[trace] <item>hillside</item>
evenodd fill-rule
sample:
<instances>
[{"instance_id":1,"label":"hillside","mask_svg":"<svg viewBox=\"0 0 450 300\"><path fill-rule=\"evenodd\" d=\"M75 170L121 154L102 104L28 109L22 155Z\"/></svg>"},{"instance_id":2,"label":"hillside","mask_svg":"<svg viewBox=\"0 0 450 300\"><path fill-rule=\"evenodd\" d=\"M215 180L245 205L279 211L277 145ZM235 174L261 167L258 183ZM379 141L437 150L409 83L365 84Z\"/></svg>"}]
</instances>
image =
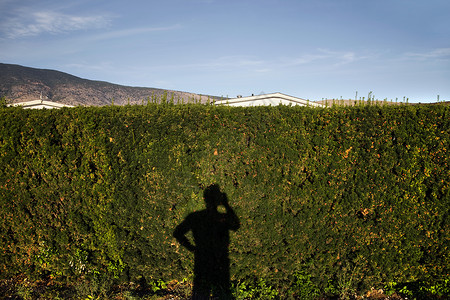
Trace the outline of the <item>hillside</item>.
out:
<instances>
[{"instance_id":1,"label":"hillside","mask_svg":"<svg viewBox=\"0 0 450 300\"><path fill-rule=\"evenodd\" d=\"M208 96L188 92L174 91L155 88L133 87L119 85L101 81L96 81L84 79L65 73L53 70L31 68L18 65L6 64L0 63L0 97L4 97L12 103L39 99L41 96L55 102L72 105L88 105L101 106L111 104L113 98L116 105L141 103L150 99L155 95L158 100L166 91L169 99L173 96L175 102L181 101L186 102L200 101L205 104L208 100ZM210 100L218 97L209 96Z\"/></svg>"}]
</instances>

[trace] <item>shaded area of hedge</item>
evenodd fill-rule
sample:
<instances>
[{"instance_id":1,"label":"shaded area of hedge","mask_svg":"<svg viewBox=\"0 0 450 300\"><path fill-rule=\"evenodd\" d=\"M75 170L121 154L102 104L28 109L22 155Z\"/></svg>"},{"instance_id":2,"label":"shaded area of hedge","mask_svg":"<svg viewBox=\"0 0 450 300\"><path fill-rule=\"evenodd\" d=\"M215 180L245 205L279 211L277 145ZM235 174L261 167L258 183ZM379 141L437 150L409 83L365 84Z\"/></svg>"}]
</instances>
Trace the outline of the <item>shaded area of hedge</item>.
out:
<instances>
[{"instance_id":1,"label":"shaded area of hedge","mask_svg":"<svg viewBox=\"0 0 450 300\"><path fill-rule=\"evenodd\" d=\"M190 278L192 271L192 256L172 239L172 230L189 213L203 208L202 189L212 183L218 183L226 193L241 222L241 229L232 235L230 252L233 281L261 277L281 289L304 273L322 293L334 294L344 289L361 290L394 282L439 281L449 277L449 236L450 178L449 157L450 108L441 105L417 107L360 107L321 109L282 106L274 107L236 108L195 105L151 105L137 106L46 110L0 109L0 272L4 278L18 273L72 280L99 278L123 281Z\"/></svg>"}]
</instances>

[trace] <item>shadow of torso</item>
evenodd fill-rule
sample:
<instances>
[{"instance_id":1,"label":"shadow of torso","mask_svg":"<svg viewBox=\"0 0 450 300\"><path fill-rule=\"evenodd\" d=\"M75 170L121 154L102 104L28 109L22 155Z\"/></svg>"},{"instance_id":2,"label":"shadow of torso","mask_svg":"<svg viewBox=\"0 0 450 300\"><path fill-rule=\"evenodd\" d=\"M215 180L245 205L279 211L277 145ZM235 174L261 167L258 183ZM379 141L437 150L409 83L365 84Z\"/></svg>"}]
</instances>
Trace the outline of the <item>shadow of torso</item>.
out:
<instances>
[{"instance_id":1,"label":"shadow of torso","mask_svg":"<svg viewBox=\"0 0 450 300\"><path fill-rule=\"evenodd\" d=\"M185 221L192 231L194 240L196 246L195 251L195 257L194 272L197 277L204 277L212 282L221 286L228 286L229 276L229 265L228 248L230 240L229 235L230 225L225 214L205 210L193 213L188 216Z\"/></svg>"},{"instance_id":2,"label":"shadow of torso","mask_svg":"<svg viewBox=\"0 0 450 300\"><path fill-rule=\"evenodd\" d=\"M208 299L211 293L221 299L231 299L231 294L229 253L228 249L230 242L230 230L235 231L239 229L240 223L238 218L229 204L225 193L221 193L217 185L213 185L205 190L204 196L207 209L189 214L175 229L173 236L187 249L194 252L194 276L193 299ZM190 230L193 235L194 244L185 236ZM223 205L227 212L223 213L218 211L218 205Z\"/></svg>"},{"instance_id":3,"label":"shadow of torso","mask_svg":"<svg viewBox=\"0 0 450 300\"><path fill-rule=\"evenodd\" d=\"M211 292L217 295L223 295L223 299L231 299L230 266L228 249L230 242L230 230L236 231L240 226L237 217L232 213L220 213L216 211L207 210L203 210L188 215L182 223L178 225L173 235L179 239L188 231L192 231L195 246L190 249L194 251L194 287L193 291L194 299L203 299ZM187 246L188 249L192 246Z\"/></svg>"}]
</instances>

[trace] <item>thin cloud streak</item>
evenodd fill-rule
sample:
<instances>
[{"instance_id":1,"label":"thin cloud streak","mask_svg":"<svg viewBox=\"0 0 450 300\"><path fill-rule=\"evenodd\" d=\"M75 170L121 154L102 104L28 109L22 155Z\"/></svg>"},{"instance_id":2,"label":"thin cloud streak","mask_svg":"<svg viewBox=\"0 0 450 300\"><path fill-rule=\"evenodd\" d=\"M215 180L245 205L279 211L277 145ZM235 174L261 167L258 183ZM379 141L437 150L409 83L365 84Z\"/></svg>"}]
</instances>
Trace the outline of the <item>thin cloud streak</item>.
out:
<instances>
[{"instance_id":1,"label":"thin cloud streak","mask_svg":"<svg viewBox=\"0 0 450 300\"><path fill-rule=\"evenodd\" d=\"M52 11L27 12L26 10L17 10L12 17L6 19L0 23L0 31L2 36L11 39L17 39L27 37L37 36L43 34L60 34L80 30L96 28L102 28L107 27L110 23L110 19L105 16L81 16L65 14Z\"/></svg>"},{"instance_id":2,"label":"thin cloud streak","mask_svg":"<svg viewBox=\"0 0 450 300\"><path fill-rule=\"evenodd\" d=\"M438 48L427 52L419 53L415 53L409 52L405 54L405 57L410 58L422 60L428 59L449 60L450 58L450 48Z\"/></svg>"},{"instance_id":3,"label":"thin cloud streak","mask_svg":"<svg viewBox=\"0 0 450 300\"><path fill-rule=\"evenodd\" d=\"M372 56L363 56L351 51L338 52L325 49L319 49L313 53L309 53L301 55L297 57L282 57L267 59L257 57L241 55L227 56L218 57L210 60L196 63L173 65L161 65L156 68L162 68L193 69L197 70L204 69L213 69L216 71L248 71L256 73L265 73L281 71L288 69L300 67L316 68L320 67L327 66L327 69L338 67L356 62L363 59L368 59Z\"/></svg>"},{"instance_id":4,"label":"thin cloud streak","mask_svg":"<svg viewBox=\"0 0 450 300\"><path fill-rule=\"evenodd\" d=\"M247 68L256 67L261 68L266 62L262 60L254 59L253 57L236 55L237 56L224 56L213 59L206 61L196 63L192 63L175 65L160 65L156 67L158 68L165 69L169 68L182 69L207 69L224 70L240 68Z\"/></svg>"},{"instance_id":5,"label":"thin cloud streak","mask_svg":"<svg viewBox=\"0 0 450 300\"><path fill-rule=\"evenodd\" d=\"M122 38L131 36L144 34L149 33L167 31L176 30L182 27L178 24L173 25L165 27L146 27L134 28L119 30L108 32L101 34L95 35L88 38L86 38L90 41L98 41L112 39Z\"/></svg>"},{"instance_id":6,"label":"thin cloud streak","mask_svg":"<svg viewBox=\"0 0 450 300\"><path fill-rule=\"evenodd\" d=\"M368 56L358 56L355 52L349 51L342 52L325 49L318 49L316 53L312 53L304 54L294 58L288 59L283 62L283 65L288 66L294 66L305 65L315 63L315 64L327 61L329 61L331 66L339 66L352 63L356 61L364 59L369 58Z\"/></svg>"}]
</instances>

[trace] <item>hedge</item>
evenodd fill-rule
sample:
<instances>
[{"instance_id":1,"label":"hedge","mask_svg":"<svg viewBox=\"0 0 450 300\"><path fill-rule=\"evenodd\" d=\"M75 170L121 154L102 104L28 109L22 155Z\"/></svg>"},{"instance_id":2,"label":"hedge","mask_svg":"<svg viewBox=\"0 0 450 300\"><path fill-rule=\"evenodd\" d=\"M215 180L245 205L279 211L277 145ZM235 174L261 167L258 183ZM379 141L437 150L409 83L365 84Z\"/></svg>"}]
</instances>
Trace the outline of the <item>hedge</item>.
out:
<instances>
[{"instance_id":1,"label":"hedge","mask_svg":"<svg viewBox=\"0 0 450 300\"><path fill-rule=\"evenodd\" d=\"M263 278L286 294L286 288L297 274L307 274L318 289L331 293L347 287L362 290L394 282L439 281L449 278L450 204L450 175L449 160L450 108L446 106L367 106L324 108L292 107L287 106L242 108L205 105L148 104L143 106L80 107L60 110L26 110L19 108L0 108L0 277L7 278L20 273L36 278L44 276L69 281L102 277L124 282L145 278L147 280L192 278L192 254L178 245L172 236L173 229L190 213L204 208L202 197L203 189L213 183L218 184L226 194L241 223L240 229L231 235L230 253L232 280L238 281L250 278Z\"/></svg>"}]
</instances>

